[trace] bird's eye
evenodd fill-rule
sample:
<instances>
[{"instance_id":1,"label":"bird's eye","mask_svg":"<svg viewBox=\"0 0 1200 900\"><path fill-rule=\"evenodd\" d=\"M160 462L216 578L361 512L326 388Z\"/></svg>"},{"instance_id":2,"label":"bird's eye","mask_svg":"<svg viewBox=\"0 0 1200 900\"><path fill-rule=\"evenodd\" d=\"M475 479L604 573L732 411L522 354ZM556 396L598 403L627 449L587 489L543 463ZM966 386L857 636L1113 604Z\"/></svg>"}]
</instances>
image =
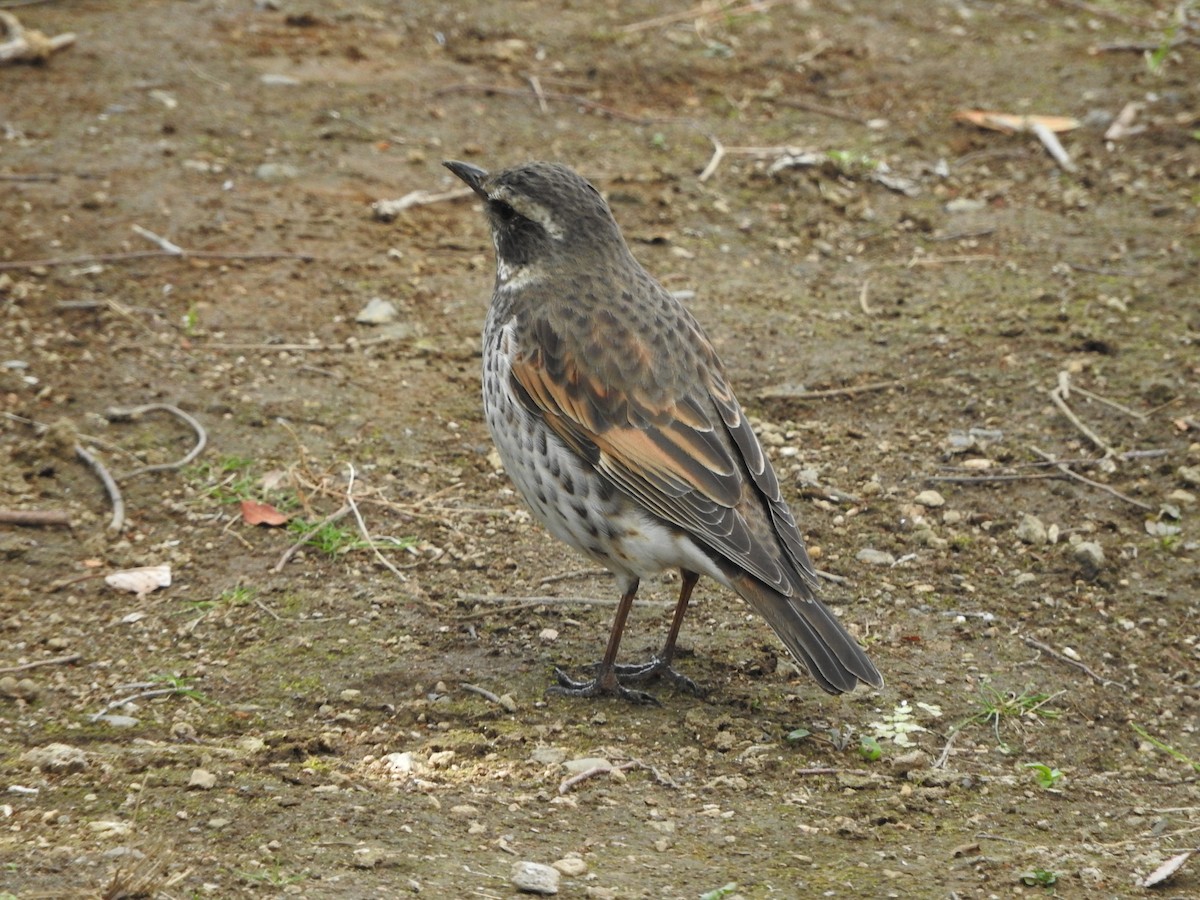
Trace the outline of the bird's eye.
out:
<instances>
[{"instance_id":1,"label":"bird's eye","mask_svg":"<svg viewBox=\"0 0 1200 900\"><path fill-rule=\"evenodd\" d=\"M491 208L496 214L501 221L507 222L517 217L518 214L510 204L502 200L492 200L490 203Z\"/></svg>"}]
</instances>

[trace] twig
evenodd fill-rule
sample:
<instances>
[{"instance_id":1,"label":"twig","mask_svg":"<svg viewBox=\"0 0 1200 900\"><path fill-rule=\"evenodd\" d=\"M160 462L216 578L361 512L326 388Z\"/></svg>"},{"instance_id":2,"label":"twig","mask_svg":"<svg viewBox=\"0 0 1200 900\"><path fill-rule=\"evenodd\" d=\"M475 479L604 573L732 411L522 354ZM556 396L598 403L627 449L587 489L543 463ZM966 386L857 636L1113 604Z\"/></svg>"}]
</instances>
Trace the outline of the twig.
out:
<instances>
[{"instance_id":1,"label":"twig","mask_svg":"<svg viewBox=\"0 0 1200 900\"><path fill-rule=\"evenodd\" d=\"M493 703L497 704L501 704L501 698L496 694L480 686L469 683L460 683L460 688L469 692L476 694Z\"/></svg>"},{"instance_id":2,"label":"twig","mask_svg":"<svg viewBox=\"0 0 1200 900\"><path fill-rule=\"evenodd\" d=\"M1071 410L1066 401L1071 389L1069 372L1060 371L1058 375L1058 383L1049 393L1050 399L1063 415L1092 443L1104 452L1106 457L1111 457L1117 455L1115 448L1080 420L1076 414Z\"/></svg>"},{"instance_id":3,"label":"twig","mask_svg":"<svg viewBox=\"0 0 1200 900\"><path fill-rule=\"evenodd\" d=\"M869 278L864 280L859 295L859 304L863 313L868 316L872 316L875 314L870 307L868 301L869 287L870 283Z\"/></svg>"},{"instance_id":4,"label":"twig","mask_svg":"<svg viewBox=\"0 0 1200 900\"><path fill-rule=\"evenodd\" d=\"M845 584L850 583L850 579L844 576L837 575L833 573L819 569L814 569L815 574L822 579L837 584Z\"/></svg>"},{"instance_id":5,"label":"twig","mask_svg":"<svg viewBox=\"0 0 1200 900\"><path fill-rule=\"evenodd\" d=\"M111 702L100 711L90 716L90 721L94 722L99 720L111 710L119 708L135 701L179 694L182 693L178 687L163 688L139 692Z\"/></svg>"},{"instance_id":6,"label":"twig","mask_svg":"<svg viewBox=\"0 0 1200 900\"><path fill-rule=\"evenodd\" d=\"M773 98L776 104L861 125L865 125L867 120L863 117L850 112L821 104L809 100L796 98Z\"/></svg>"},{"instance_id":7,"label":"twig","mask_svg":"<svg viewBox=\"0 0 1200 900\"><path fill-rule=\"evenodd\" d=\"M784 385L765 389L759 392L759 399L781 399L800 400L815 399L844 396L854 396L858 394L885 390L896 387L901 387L906 383L902 380L892 380L842 388L806 391L796 390L790 386Z\"/></svg>"},{"instance_id":8,"label":"twig","mask_svg":"<svg viewBox=\"0 0 1200 900\"><path fill-rule=\"evenodd\" d=\"M302 535L298 541L285 550L272 570L277 573L281 572L283 568L295 553L307 543L312 536L328 525L339 520L352 511L350 505L345 505L338 510L324 519Z\"/></svg>"},{"instance_id":9,"label":"twig","mask_svg":"<svg viewBox=\"0 0 1200 900\"><path fill-rule=\"evenodd\" d=\"M564 795L581 782L596 776L617 772L624 773L626 770L645 765L637 761L630 761L618 765L596 766L563 780L558 787L558 794Z\"/></svg>"},{"instance_id":10,"label":"twig","mask_svg":"<svg viewBox=\"0 0 1200 900\"><path fill-rule=\"evenodd\" d=\"M572 570L564 573L543 577L538 583L539 586L543 586L561 581L579 578L602 576L608 574L608 570L604 569L590 568Z\"/></svg>"},{"instance_id":11,"label":"twig","mask_svg":"<svg viewBox=\"0 0 1200 900\"><path fill-rule=\"evenodd\" d=\"M74 257L55 257L27 260L0 261L0 270L10 270L44 268L95 263L111 263L163 258L182 259L240 260L266 260L293 259L310 262L317 258L312 254L270 251L234 253L214 251L185 251L181 254L159 250L99 254L93 254Z\"/></svg>"},{"instance_id":12,"label":"twig","mask_svg":"<svg viewBox=\"0 0 1200 900\"><path fill-rule=\"evenodd\" d=\"M0 674L8 674L27 670L42 666L70 664L82 658L82 654L76 653L47 659L38 660L22 664L0 668Z\"/></svg>"},{"instance_id":13,"label":"twig","mask_svg":"<svg viewBox=\"0 0 1200 900\"><path fill-rule=\"evenodd\" d=\"M381 553L369 531L353 497L353 489L356 473L353 464L348 463L349 474L345 496L346 500L346 505L350 507L359 528L360 533L376 558L381 564L395 575L401 582L407 582L408 578L389 560Z\"/></svg>"},{"instance_id":14,"label":"twig","mask_svg":"<svg viewBox=\"0 0 1200 900\"><path fill-rule=\"evenodd\" d=\"M538 76L530 74L527 78L538 102L541 114L549 114L549 108Z\"/></svg>"},{"instance_id":15,"label":"twig","mask_svg":"<svg viewBox=\"0 0 1200 900\"><path fill-rule=\"evenodd\" d=\"M467 594L460 597L462 601L472 603L496 604L519 603L533 605L598 605L602 606L615 605L619 601L615 598L598 598L569 596L565 597L555 596L481 595ZM677 606L674 601L639 600L636 605L643 607L667 608Z\"/></svg>"},{"instance_id":16,"label":"twig","mask_svg":"<svg viewBox=\"0 0 1200 900\"><path fill-rule=\"evenodd\" d=\"M932 482L966 484L979 484L993 482L1008 482L1038 480L1053 480L1061 478L1059 474L1040 473L1024 474L1006 474L967 476L930 476L926 479Z\"/></svg>"},{"instance_id":17,"label":"twig","mask_svg":"<svg viewBox=\"0 0 1200 900\"><path fill-rule=\"evenodd\" d=\"M692 8L621 26L617 30L624 33L634 33L683 21L707 19L719 16L730 17L745 14L764 12L783 0L754 0L744 5L729 10L729 2L718 3L704 2Z\"/></svg>"},{"instance_id":18,"label":"twig","mask_svg":"<svg viewBox=\"0 0 1200 900\"><path fill-rule=\"evenodd\" d=\"M1088 398L1125 414L1140 421L1144 421L1148 418L1147 414L1139 412L1112 400L1080 387L1076 385L1072 385L1071 390Z\"/></svg>"},{"instance_id":19,"label":"twig","mask_svg":"<svg viewBox=\"0 0 1200 900\"><path fill-rule=\"evenodd\" d=\"M196 435L196 443L186 455L175 462L145 466L131 471L122 476L126 478L148 473L181 469L195 460L205 449L207 442L207 433L199 421L176 406L168 404L147 404L139 406L121 408L111 407L103 413L109 422L130 421L147 412L164 411L179 418L192 428Z\"/></svg>"},{"instance_id":20,"label":"twig","mask_svg":"<svg viewBox=\"0 0 1200 900\"><path fill-rule=\"evenodd\" d=\"M1067 465L1057 462L1052 455L1045 452L1031 445L1030 449L1045 460L1056 463L1056 468L1069 477L1075 480L1106 492L1119 499L1146 511L1155 512L1155 507L1131 497L1107 485L1088 478L1071 469Z\"/></svg>"},{"instance_id":21,"label":"twig","mask_svg":"<svg viewBox=\"0 0 1200 900\"><path fill-rule=\"evenodd\" d=\"M133 232L157 245L164 251L169 254L176 255L183 255L187 251L165 238L137 224L132 224L131 229Z\"/></svg>"},{"instance_id":22,"label":"twig","mask_svg":"<svg viewBox=\"0 0 1200 900\"><path fill-rule=\"evenodd\" d=\"M1055 650L1051 647L1025 634L1021 639L1028 645L1044 653L1061 662L1079 669L1085 673L1094 681L1102 686L1115 685L1123 689L1127 687L1124 683L1102 677L1083 662L1073 659Z\"/></svg>"},{"instance_id":23,"label":"twig","mask_svg":"<svg viewBox=\"0 0 1200 900\"><path fill-rule=\"evenodd\" d=\"M474 196L474 191L470 188L457 188L443 192L433 192L425 190L418 190L412 191L395 200L380 200L373 202L371 207L373 215L379 221L389 222L393 220L403 211L413 207L433 204Z\"/></svg>"},{"instance_id":24,"label":"twig","mask_svg":"<svg viewBox=\"0 0 1200 900\"><path fill-rule=\"evenodd\" d=\"M50 526L60 526L71 527L70 515L67 511L55 510L26 510L0 509L0 524L37 527Z\"/></svg>"},{"instance_id":25,"label":"twig","mask_svg":"<svg viewBox=\"0 0 1200 900\"><path fill-rule=\"evenodd\" d=\"M118 532L123 528L125 520L125 508L122 494L114 479L100 460L79 444L73 446L77 457L90 467L101 481L106 491L113 509L108 530Z\"/></svg>"},{"instance_id":26,"label":"twig","mask_svg":"<svg viewBox=\"0 0 1200 900\"><path fill-rule=\"evenodd\" d=\"M953 729L948 736L945 744L938 758L932 763L931 768L938 769L944 767L949 757L952 745L955 739L962 729L961 726Z\"/></svg>"},{"instance_id":27,"label":"twig","mask_svg":"<svg viewBox=\"0 0 1200 900\"><path fill-rule=\"evenodd\" d=\"M1035 119L1031 119L1031 130L1058 165L1066 172L1075 172L1077 168L1055 133L1043 123Z\"/></svg>"},{"instance_id":28,"label":"twig","mask_svg":"<svg viewBox=\"0 0 1200 900\"><path fill-rule=\"evenodd\" d=\"M788 769L788 776L795 776L837 775L841 774L842 770L835 767L810 767L798 769Z\"/></svg>"},{"instance_id":29,"label":"twig","mask_svg":"<svg viewBox=\"0 0 1200 900\"><path fill-rule=\"evenodd\" d=\"M698 177L698 181L702 183L706 182L716 171L724 157L726 152L725 148L721 141L714 135L709 135L709 139L713 145L714 151L708 163L701 172Z\"/></svg>"}]
</instances>

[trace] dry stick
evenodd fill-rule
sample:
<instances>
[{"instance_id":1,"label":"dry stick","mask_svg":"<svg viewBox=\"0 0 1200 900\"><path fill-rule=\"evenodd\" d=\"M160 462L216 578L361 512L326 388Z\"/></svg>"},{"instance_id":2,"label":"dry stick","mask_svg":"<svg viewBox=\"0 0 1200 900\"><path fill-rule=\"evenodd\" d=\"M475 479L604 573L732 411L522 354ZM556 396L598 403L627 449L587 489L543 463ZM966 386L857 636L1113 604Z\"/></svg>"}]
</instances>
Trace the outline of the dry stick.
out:
<instances>
[{"instance_id":1,"label":"dry stick","mask_svg":"<svg viewBox=\"0 0 1200 900\"><path fill-rule=\"evenodd\" d=\"M861 125L865 125L867 120L863 117L853 113L807 100L790 98L775 98L773 102L780 105L812 113L855 123Z\"/></svg>"},{"instance_id":2,"label":"dry stick","mask_svg":"<svg viewBox=\"0 0 1200 900\"><path fill-rule=\"evenodd\" d=\"M618 765L596 766L563 780L559 785L558 792L561 795L565 794L578 784L593 777L604 774L610 774L614 772L624 772L629 769L645 765L635 760Z\"/></svg>"},{"instance_id":3,"label":"dry stick","mask_svg":"<svg viewBox=\"0 0 1200 900\"><path fill-rule=\"evenodd\" d=\"M148 412L157 411L164 411L181 419L193 429L197 438L196 444L185 456L175 462L145 466L126 473L123 477L127 478L147 473L180 469L195 460L203 451L207 443L207 433L199 421L176 406L168 404L147 404L139 406L121 408L111 407L103 413L109 422L128 421Z\"/></svg>"},{"instance_id":4,"label":"dry stick","mask_svg":"<svg viewBox=\"0 0 1200 900\"><path fill-rule=\"evenodd\" d=\"M1102 677L1081 661L1075 660L1055 650L1046 644L1026 635L1022 637L1024 643L1046 654L1059 661L1079 669L1089 676L1094 681L1102 686L1115 685L1124 689L1128 686L1121 682Z\"/></svg>"},{"instance_id":5,"label":"dry stick","mask_svg":"<svg viewBox=\"0 0 1200 900\"><path fill-rule=\"evenodd\" d=\"M460 683L460 688L469 692L476 694L493 703L500 704L501 700L500 696L486 689L474 684L468 683Z\"/></svg>"},{"instance_id":6,"label":"dry stick","mask_svg":"<svg viewBox=\"0 0 1200 900\"><path fill-rule=\"evenodd\" d=\"M1058 375L1058 382L1055 388L1048 392L1053 403L1074 426L1091 442L1097 447L1104 451L1106 457L1117 456L1117 451L1111 445L1094 431L1082 422L1066 403L1066 399L1069 395L1071 389L1069 372L1060 371Z\"/></svg>"},{"instance_id":7,"label":"dry stick","mask_svg":"<svg viewBox=\"0 0 1200 900\"><path fill-rule=\"evenodd\" d=\"M70 515L67 511L55 510L22 510L0 509L0 524L6 524L22 526L60 526L71 527Z\"/></svg>"},{"instance_id":8,"label":"dry stick","mask_svg":"<svg viewBox=\"0 0 1200 900\"><path fill-rule=\"evenodd\" d=\"M351 509L363 538L370 548L376 559L397 577L401 582L407 582L408 578L389 560L380 552L366 525L364 520L355 502L352 494L356 473L353 464L348 463L349 475L346 491L346 503Z\"/></svg>"},{"instance_id":9,"label":"dry stick","mask_svg":"<svg viewBox=\"0 0 1200 900\"><path fill-rule=\"evenodd\" d=\"M173 255L183 255L187 251L165 238L137 224L132 224L131 229L133 232L157 245L164 251Z\"/></svg>"},{"instance_id":10,"label":"dry stick","mask_svg":"<svg viewBox=\"0 0 1200 900\"><path fill-rule=\"evenodd\" d=\"M237 260L262 260L295 259L307 262L315 260L316 256L312 254L270 251L258 252L231 253L215 251L186 251L182 254L158 250L86 255L75 257L56 257L28 260L0 261L0 270L10 270L85 264L92 263L111 263L163 258L186 259Z\"/></svg>"},{"instance_id":11,"label":"dry stick","mask_svg":"<svg viewBox=\"0 0 1200 900\"><path fill-rule=\"evenodd\" d=\"M111 702L100 711L90 716L90 721L96 722L113 709L119 708L135 701L179 694L180 690L176 687L170 687L136 693Z\"/></svg>"},{"instance_id":12,"label":"dry stick","mask_svg":"<svg viewBox=\"0 0 1200 900\"><path fill-rule=\"evenodd\" d=\"M931 767L935 769L939 769L945 766L951 751L951 747L955 739L962 729L961 727L957 727L950 732L942 751L937 759L933 762Z\"/></svg>"},{"instance_id":13,"label":"dry stick","mask_svg":"<svg viewBox=\"0 0 1200 900\"><path fill-rule=\"evenodd\" d=\"M77 457L90 467L103 484L112 506L113 510L108 530L118 532L123 528L125 520L125 507L121 492L114 479L100 460L80 445L76 444L74 448Z\"/></svg>"},{"instance_id":14,"label":"dry stick","mask_svg":"<svg viewBox=\"0 0 1200 900\"><path fill-rule=\"evenodd\" d=\"M868 301L868 297L870 281L869 278L864 280L859 295L859 304L862 311L865 315L870 316L874 315L873 311L870 307Z\"/></svg>"},{"instance_id":15,"label":"dry stick","mask_svg":"<svg viewBox=\"0 0 1200 900\"><path fill-rule=\"evenodd\" d=\"M1027 475L1013 474L1006 474L971 476L929 476L927 480L933 482L967 484L998 482L1007 482L1037 480L1058 480L1062 475L1045 473L1032 473Z\"/></svg>"},{"instance_id":16,"label":"dry stick","mask_svg":"<svg viewBox=\"0 0 1200 900\"><path fill-rule=\"evenodd\" d=\"M587 568L583 568L545 577L538 582L539 586L543 586L561 581L589 577L598 577L608 574L608 569Z\"/></svg>"},{"instance_id":17,"label":"dry stick","mask_svg":"<svg viewBox=\"0 0 1200 900\"><path fill-rule=\"evenodd\" d=\"M70 46L76 42L75 33L64 33L50 38L36 29L25 29L14 14L0 10L0 25L4 26L0 34L0 62L44 62L54 53Z\"/></svg>"},{"instance_id":18,"label":"dry stick","mask_svg":"<svg viewBox=\"0 0 1200 900\"><path fill-rule=\"evenodd\" d=\"M273 568L274 573L280 572L294 554L308 542L310 538L326 526L340 519L351 512L351 508L348 504L324 519L302 535L300 539L286 550Z\"/></svg>"},{"instance_id":19,"label":"dry stick","mask_svg":"<svg viewBox=\"0 0 1200 900\"><path fill-rule=\"evenodd\" d=\"M721 141L714 135L708 135L709 139L713 145L714 151L708 163L701 172L698 177L698 181L702 183L708 180L716 171L724 157L726 152L725 148Z\"/></svg>"},{"instance_id":20,"label":"dry stick","mask_svg":"<svg viewBox=\"0 0 1200 900\"><path fill-rule=\"evenodd\" d=\"M651 19L620 26L617 30L624 33L633 33L665 25L674 24L682 21L708 19L720 16L724 17L763 12L783 0L756 0L739 7L728 9L729 3L718 3L706 2L690 9L667 14Z\"/></svg>"},{"instance_id":21,"label":"dry stick","mask_svg":"<svg viewBox=\"0 0 1200 900\"><path fill-rule=\"evenodd\" d=\"M758 393L759 399L788 399L797 400L816 399L843 396L852 396L862 393L881 391L896 387L904 386L905 382L900 379L891 381L877 382L844 388L803 391L792 390L786 386L764 389Z\"/></svg>"},{"instance_id":22,"label":"dry stick","mask_svg":"<svg viewBox=\"0 0 1200 900\"><path fill-rule=\"evenodd\" d=\"M491 604L520 603L534 605L615 605L619 601L615 598L569 597L551 596L487 595L467 594L460 597L463 602ZM636 604L641 607L667 608L677 606L674 601L639 600Z\"/></svg>"},{"instance_id":23,"label":"dry stick","mask_svg":"<svg viewBox=\"0 0 1200 900\"><path fill-rule=\"evenodd\" d=\"M538 102L540 110L542 114L549 114L549 108L538 76L530 74L527 78Z\"/></svg>"},{"instance_id":24,"label":"dry stick","mask_svg":"<svg viewBox=\"0 0 1200 900\"><path fill-rule=\"evenodd\" d=\"M1072 385L1071 390L1099 403L1121 412L1133 418L1143 421L1149 418L1147 414L1139 412L1112 400L1080 387L1076 385Z\"/></svg>"},{"instance_id":25,"label":"dry stick","mask_svg":"<svg viewBox=\"0 0 1200 900\"><path fill-rule=\"evenodd\" d=\"M82 654L76 653L58 657L30 662L18 665L0 668L0 674L6 674L29 670L38 667L52 665L70 664L82 658Z\"/></svg>"},{"instance_id":26,"label":"dry stick","mask_svg":"<svg viewBox=\"0 0 1200 900\"><path fill-rule=\"evenodd\" d=\"M1045 452L1034 446L1030 446L1031 451L1048 461L1055 463L1058 470L1073 479L1090 486L1104 491L1121 500L1149 512L1155 512L1155 507L1142 502L1123 493L1110 486L1088 478L1074 471L1064 464L1057 462L1052 455Z\"/></svg>"}]
</instances>

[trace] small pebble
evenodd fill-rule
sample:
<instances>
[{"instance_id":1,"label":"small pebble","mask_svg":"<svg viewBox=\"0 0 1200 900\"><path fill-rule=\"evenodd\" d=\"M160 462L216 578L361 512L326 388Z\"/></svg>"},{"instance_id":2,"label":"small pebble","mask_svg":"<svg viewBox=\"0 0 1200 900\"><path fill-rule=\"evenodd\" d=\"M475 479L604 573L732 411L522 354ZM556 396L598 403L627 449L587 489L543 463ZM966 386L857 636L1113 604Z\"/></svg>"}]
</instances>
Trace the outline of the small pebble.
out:
<instances>
[{"instance_id":1,"label":"small pebble","mask_svg":"<svg viewBox=\"0 0 1200 900\"><path fill-rule=\"evenodd\" d=\"M37 767L43 771L58 772L78 772L87 768L88 762L85 752L77 747L60 743L53 743L31 749L22 754L21 761L27 765Z\"/></svg>"},{"instance_id":2,"label":"small pebble","mask_svg":"<svg viewBox=\"0 0 1200 900\"><path fill-rule=\"evenodd\" d=\"M922 506L929 508L935 508L942 507L945 503L944 497L938 492L934 490L924 490L916 495L914 502Z\"/></svg>"},{"instance_id":3,"label":"small pebble","mask_svg":"<svg viewBox=\"0 0 1200 900\"><path fill-rule=\"evenodd\" d=\"M530 756L531 762L547 766L556 766L564 762L566 758L566 752L560 748L550 747L538 747L533 750Z\"/></svg>"},{"instance_id":4,"label":"small pebble","mask_svg":"<svg viewBox=\"0 0 1200 900\"><path fill-rule=\"evenodd\" d=\"M1047 543L1048 537L1047 529L1040 519L1033 515L1025 514L1021 519L1016 530L1016 536L1024 543L1035 546L1040 546Z\"/></svg>"},{"instance_id":5,"label":"small pebble","mask_svg":"<svg viewBox=\"0 0 1200 900\"><path fill-rule=\"evenodd\" d=\"M190 789L209 790L216 786L216 775L202 768L196 768L191 773L187 786Z\"/></svg>"},{"instance_id":6,"label":"small pebble","mask_svg":"<svg viewBox=\"0 0 1200 900\"><path fill-rule=\"evenodd\" d=\"M1081 541L1073 547L1072 554L1074 558L1080 565L1087 576L1093 576L1103 568L1105 561L1105 555L1103 549L1098 543L1090 541Z\"/></svg>"},{"instance_id":7,"label":"small pebble","mask_svg":"<svg viewBox=\"0 0 1200 900\"><path fill-rule=\"evenodd\" d=\"M355 317L355 321L360 324L379 325L394 321L398 315L398 311L394 304L379 297L373 297Z\"/></svg>"},{"instance_id":8,"label":"small pebble","mask_svg":"<svg viewBox=\"0 0 1200 900\"><path fill-rule=\"evenodd\" d=\"M870 565L883 566L890 566L894 565L896 561L894 556L890 553L870 548L864 548L856 553L856 560Z\"/></svg>"},{"instance_id":9,"label":"small pebble","mask_svg":"<svg viewBox=\"0 0 1200 900\"><path fill-rule=\"evenodd\" d=\"M511 883L520 891L545 895L557 894L559 889L560 873L556 868L543 864L527 861L519 861L512 866Z\"/></svg>"},{"instance_id":10,"label":"small pebble","mask_svg":"<svg viewBox=\"0 0 1200 900\"><path fill-rule=\"evenodd\" d=\"M551 643L556 641L559 637L559 633L557 629L548 627L543 629L539 634L539 639L545 643Z\"/></svg>"},{"instance_id":11,"label":"small pebble","mask_svg":"<svg viewBox=\"0 0 1200 900\"><path fill-rule=\"evenodd\" d=\"M293 165L284 163L263 163L256 168L255 175L261 181L276 182L290 180L299 176L300 172L299 168Z\"/></svg>"},{"instance_id":12,"label":"small pebble","mask_svg":"<svg viewBox=\"0 0 1200 900\"><path fill-rule=\"evenodd\" d=\"M575 856L561 858L552 864L563 876L570 877L579 877L587 873L588 868L583 859Z\"/></svg>"}]
</instances>

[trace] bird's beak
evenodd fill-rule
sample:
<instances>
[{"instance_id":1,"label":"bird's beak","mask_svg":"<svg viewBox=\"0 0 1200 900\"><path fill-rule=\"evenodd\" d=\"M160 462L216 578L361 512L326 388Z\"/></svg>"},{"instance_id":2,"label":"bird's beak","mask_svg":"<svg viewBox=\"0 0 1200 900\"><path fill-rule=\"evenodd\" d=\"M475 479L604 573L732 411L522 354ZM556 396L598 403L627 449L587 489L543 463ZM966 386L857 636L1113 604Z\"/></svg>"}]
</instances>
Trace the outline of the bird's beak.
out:
<instances>
[{"instance_id":1,"label":"bird's beak","mask_svg":"<svg viewBox=\"0 0 1200 900\"><path fill-rule=\"evenodd\" d=\"M468 163L454 160L447 160L442 163L447 168L464 182L477 194L486 201L488 198L482 184L489 174L486 170Z\"/></svg>"}]
</instances>

